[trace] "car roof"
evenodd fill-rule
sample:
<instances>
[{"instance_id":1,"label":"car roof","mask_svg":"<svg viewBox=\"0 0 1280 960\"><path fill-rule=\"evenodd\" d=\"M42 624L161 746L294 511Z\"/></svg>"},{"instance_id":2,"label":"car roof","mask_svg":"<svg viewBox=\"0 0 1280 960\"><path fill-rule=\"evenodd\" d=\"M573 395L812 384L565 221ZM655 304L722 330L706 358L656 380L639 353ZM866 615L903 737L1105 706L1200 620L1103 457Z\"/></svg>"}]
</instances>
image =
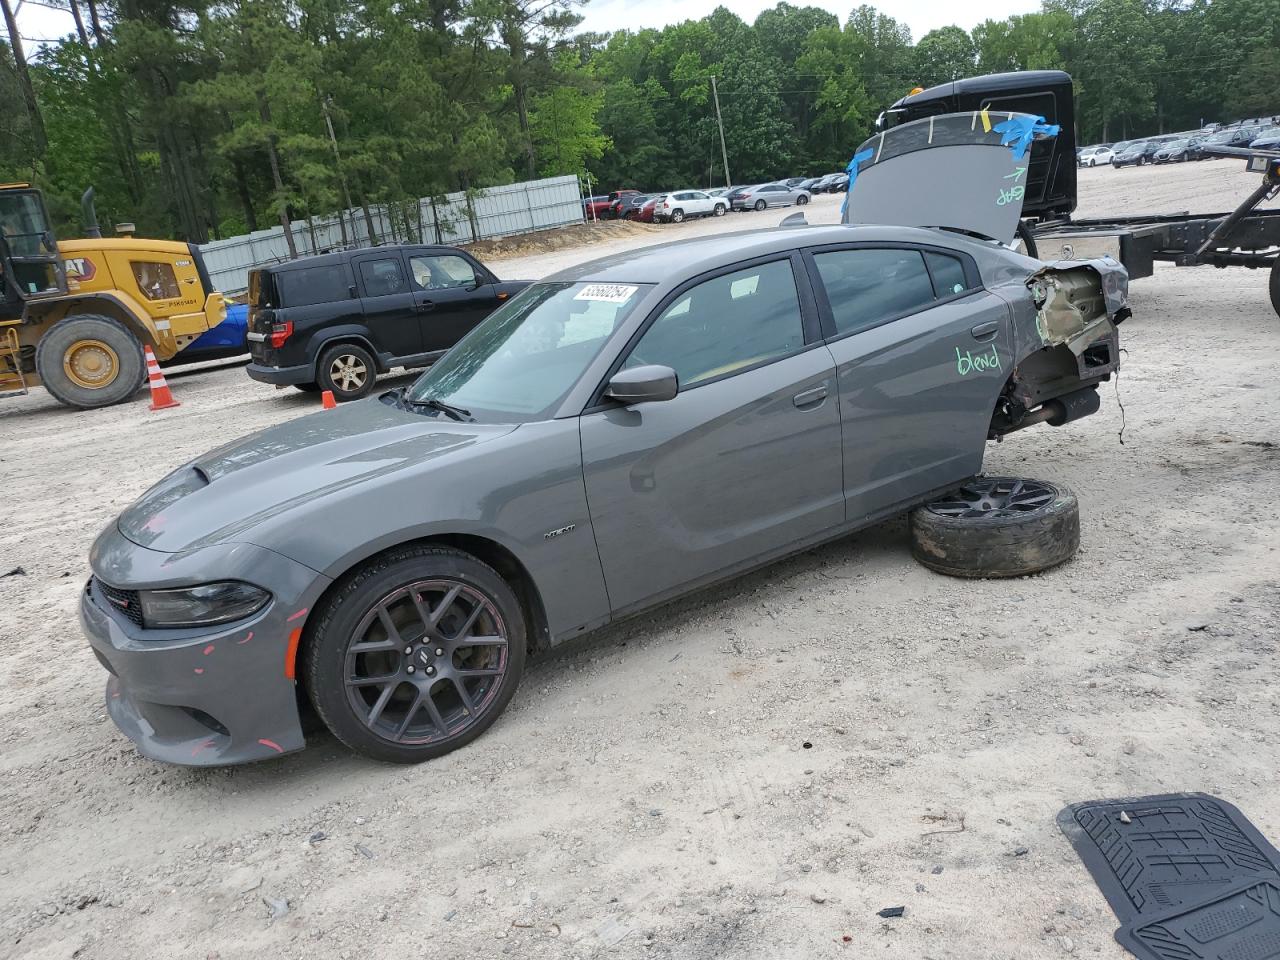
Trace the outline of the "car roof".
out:
<instances>
[{"instance_id":1,"label":"car roof","mask_svg":"<svg viewBox=\"0 0 1280 960\"><path fill-rule=\"evenodd\" d=\"M299 259L258 266L252 269L259 271L282 272L298 269L308 269L318 267L330 267L348 261L357 254L380 253L397 253L404 250L453 253L460 254L465 252L456 247L447 245L429 244L388 244L372 247L363 247L323 254L303 256Z\"/></svg>"},{"instance_id":2,"label":"car roof","mask_svg":"<svg viewBox=\"0 0 1280 960\"><path fill-rule=\"evenodd\" d=\"M932 229L882 225L836 225L781 227L687 239L623 252L567 268L547 278L549 282L661 283L676 278L688 278L716 268L791 249L841 242L904 242L956 247L963 246L962 238Z\"/></svg>"}]
</instances>

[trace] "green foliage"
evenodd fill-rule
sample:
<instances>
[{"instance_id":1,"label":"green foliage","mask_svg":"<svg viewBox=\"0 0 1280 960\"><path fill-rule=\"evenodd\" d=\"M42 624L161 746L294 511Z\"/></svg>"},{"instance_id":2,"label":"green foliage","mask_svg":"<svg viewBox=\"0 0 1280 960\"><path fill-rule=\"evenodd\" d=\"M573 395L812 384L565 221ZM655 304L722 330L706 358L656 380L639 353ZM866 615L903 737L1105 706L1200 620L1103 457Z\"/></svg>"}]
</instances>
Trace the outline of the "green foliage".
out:
<instances>
[{"instance_id":1,"label":"green foliage","mask_svg":"<svg viewBox=\"0 0 1280 960\"><path fill-rule=\"evenodd\" d=\"M36 179L45 190L63 236L80 227L79 195L92 183L103 224L133 219L146 234L201 240L361 205L385 205L403 238L416 238L415 199L556 173L589 174L600 191L628 186L655 190L725 182L712 86L718 92L731 179L739 183L842 168L881 110L913 88L985 72L1062 67L1076 78L1077 136L1082 143L1197 127L1203 121L1280 114L1280 0L1044 0L1041 10L964 29L943 26L914 41L905 25L870 5L856 6L844 22L822 8L779 2L748 23L726 8L659 29L576 35L578 0L107 0L99 3L102 30L38 49L29 66L49 144L40 152L26 108L0 110L0 179ZM13 50L0 40L0 104L23 104Z\"/></svg>"}]
</instances>

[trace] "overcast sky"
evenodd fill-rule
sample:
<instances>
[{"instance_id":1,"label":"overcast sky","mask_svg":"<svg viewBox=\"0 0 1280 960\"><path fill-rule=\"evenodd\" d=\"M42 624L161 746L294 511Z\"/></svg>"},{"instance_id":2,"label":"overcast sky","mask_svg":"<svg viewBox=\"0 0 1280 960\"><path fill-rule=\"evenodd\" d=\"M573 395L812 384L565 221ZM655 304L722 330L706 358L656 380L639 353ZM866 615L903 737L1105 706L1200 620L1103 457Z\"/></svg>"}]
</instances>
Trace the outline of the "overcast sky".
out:
<instances>
[{"instance_id":1,"label":"overcast sky","mask_svg":"<svg viewBox=\"0 0 1280 960\"><path fill-rule=\"evenodd\" d=\"M750 23L764 9L773 6L776 0L643 0L592 0L580 8L585 17L583 29L602 32L625 28L661 27L668 24L703 17L722 4ZM916 40L933 28L953 24L969 29L986 18L1003 19L1013 14L1032 12L1040 7L1038 0L986 0L982 4L953 0L882 0L877 7L909 25ZM74 27L70 14L24 2L18 16L21 34L29 39L54 39L72 32ZM819 0L814 5L830 10L843 20L857 3ZM797 6L804 5L804 0L790 0Z\"/></svg>"}]
</instances>

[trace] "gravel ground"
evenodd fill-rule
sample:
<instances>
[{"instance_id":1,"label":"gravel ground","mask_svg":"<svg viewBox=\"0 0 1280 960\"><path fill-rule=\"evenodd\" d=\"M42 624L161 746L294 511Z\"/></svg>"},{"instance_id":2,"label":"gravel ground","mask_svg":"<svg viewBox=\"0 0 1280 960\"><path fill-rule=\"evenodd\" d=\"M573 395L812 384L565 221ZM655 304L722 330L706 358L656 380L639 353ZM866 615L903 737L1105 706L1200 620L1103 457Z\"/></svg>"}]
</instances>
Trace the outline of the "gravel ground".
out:
<instances>
[{"instance_id":1,"label":"gravel ground","mask_svg":"<svg viewBox=\"0 0 1280 960\"><path fill-rule=\"evenodd\" d=\"M79 634L74 611L95 532L166 470L219 442L318 407L315 398L250 382L238 368L171 378L182 407L152 415L143 401L92 413L63 410L42 393L1 404L0 574L5 619L0 676L0 956L110 958L603 957L708 958L1120 958L1113 915L1053 821L1063 804L1088 798L1182 790L1209 790L1239 805L1267 835L1280 841L1277 641L1280 637L1280 521L1273 506L1280 462L1280 323L1267 302L1263 272L1162 268L1132 289L1133 318L1121 327L1127 362L1098 415L1060 429L1030 429L990 448L987 467L1067 482L1082 500L1083 546L1077 560L1044 575L1007 582L962 582L934 575L911 561L904 522L892 521L617 627L532 665L508 713L476 744L416 769L361 762L320 732L305 752L247 768L190 771L141 759L104 715L102 671ZM1082 171L1083 213L1228 207L1255 182L1220 162L1155 169ZM652 240L647 230L592 249L511 260L499 269L506 276L541 276L562 262ZM660 231L662 238L772 223L775 215L737 215ZM810 219L834 219L839 201L820 197ZM880 920L877 910L905 905L905 917Z\"/></svg>"}]
</instances>

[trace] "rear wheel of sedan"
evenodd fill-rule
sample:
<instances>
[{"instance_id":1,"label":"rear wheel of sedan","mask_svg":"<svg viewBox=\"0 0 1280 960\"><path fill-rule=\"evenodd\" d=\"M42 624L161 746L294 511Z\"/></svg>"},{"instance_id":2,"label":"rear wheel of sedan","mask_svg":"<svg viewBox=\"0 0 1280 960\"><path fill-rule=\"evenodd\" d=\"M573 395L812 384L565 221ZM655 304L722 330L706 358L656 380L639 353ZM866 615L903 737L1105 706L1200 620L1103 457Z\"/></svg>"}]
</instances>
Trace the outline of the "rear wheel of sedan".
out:
<instances>
[{"instance_id":1,"label":"rear wheel of sedan","mask_svg":"<svg viewBox=\"0 0 1280 960\"><path fill-rule=\"evenodd\" d=\"M755 211L761 211L765 209L767 205L765 200L760 199L755 202L754 207Z\"/></svg>"},{"instance_id":2,"label":"rear wheel of sedan","mask_svg":"<svg viewBox=\"0 0 1280 960\"><path fill-rule=\"evenodd\" d=\"M307 693L317 713L337 739L364 756L388 762L415 763L438 757L469 743L489 728L508 705L521 678L526 656L525 620L514 592L495 570L467 553L453 549L421 546L398 550L374 560L348 577L317 612L301 655Z\"/></svg>"},{"instance_id":3,"label":"rear wheel of sedan","mask_svg":"<svg viewBox=\"0 0 1280 960\"><path fill-rule=\"evenodd\" d=\"M355 400L367 395L372 389L377 373L372 355L363 347L356 344L339 344L323 352L317 365L317 381L321 389L332 391L338 401Z\"/></svg>"},{"instance_id":4,"label":"rear wheel of sedan","mask_svg":"<svg viewBox=\"0 0 1280 960\"><path fill-rule=\"evenodd\" d=\"M1024 576L1054 567L1072 557L1078 551L1080 536L1078 501L1074 494L1062 485L1021 478L978 477L938 499L916 508L910 518L913 556L926 567L943 574L971 578L995 578Z\"/></svg>"}]
</instances>

